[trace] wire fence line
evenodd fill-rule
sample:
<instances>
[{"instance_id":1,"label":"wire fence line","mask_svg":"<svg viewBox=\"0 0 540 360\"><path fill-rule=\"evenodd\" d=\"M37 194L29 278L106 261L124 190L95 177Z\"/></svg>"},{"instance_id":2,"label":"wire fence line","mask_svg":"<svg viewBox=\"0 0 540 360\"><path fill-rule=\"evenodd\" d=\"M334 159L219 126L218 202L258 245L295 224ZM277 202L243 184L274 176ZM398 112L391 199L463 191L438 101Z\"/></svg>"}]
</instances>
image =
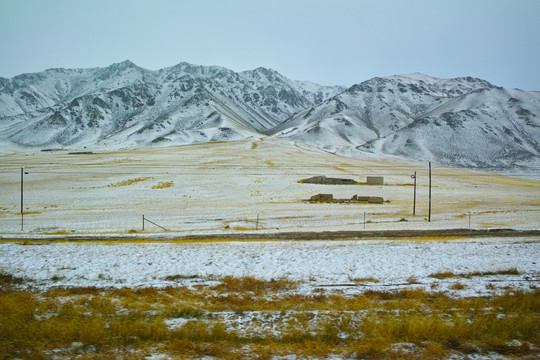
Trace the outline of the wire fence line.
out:
<instances>
[{"instance_id":1,"label":"wire fence line","mask_svg":"<svg viewBox=\"0 0 540 360\"><path fill-rule=\"evenodd\" d=\"M402 213L388 213L357 208L328 217L327 213L317 214L313 213L296 215L292 214L279 215L273 214L271 210L246 212L233 215L229 212L209 214L184 214L180 211L176 214L169 212L165 215L154 211L150 216L135 213L129 214L116 213L103 219L103 215L96 216L74 212L68 217L54 215L57 209L52 209L51 214L28 212L25 216L25 231L19 231L19 217L14 213L0 222L0 231L6 233L41 233L70 232L74 233L115 232L122 233L130 231L188 233L199 232L208 233L255 231L301 231L356 230L382 230L386 229L399 230L449 228L469 229L490 228L524 228L515 224L515 216L520 216L528 212L533 217L539 218L540 209L530 209L510 217L507 210L499 210L499 217L493 217L493 213L485 211L465 211L453 213L433 214L430 224L427 218L428 214L423 209L415 215Z\"/></svg>"}]
</instances>

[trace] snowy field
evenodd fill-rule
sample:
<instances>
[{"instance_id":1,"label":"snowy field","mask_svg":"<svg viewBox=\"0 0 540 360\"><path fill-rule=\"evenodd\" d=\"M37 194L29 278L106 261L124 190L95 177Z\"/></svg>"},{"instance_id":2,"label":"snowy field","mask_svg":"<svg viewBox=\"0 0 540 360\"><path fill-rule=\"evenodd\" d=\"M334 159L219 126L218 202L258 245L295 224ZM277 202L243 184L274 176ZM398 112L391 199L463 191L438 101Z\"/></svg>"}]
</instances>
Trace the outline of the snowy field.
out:
<instances>
[{"instance_id":1,"label":"snowy field","mask_svg":"<svg viewBox=\"0 0 540 360\"><path fill-rule=\"evenodd\" d=\"M40 152L3 147L0 152L0 184L3 190L0 208L0 238L20 240L1 243L0 270L28 278L37 286L80 286L133 287L205 284L225 276L292 279L302 282L301 291L337 291L353 293L367 289L390 289L408 286L452 291L458 281L464 286L458 291L464 295L483 294L488 288L527 287L533 285L539 270L538 237L477 239L428 237L427 241L378 240L344 241L269 241L179 242L172 239L200 235L225 235L234 240L236 233L258 233L385 230L428 230L461 228L488 229L497 228L540 229L540 181L460 169L432 167L432 217L428 223L428 165L391 158L354 159L323 152L318 149L279 139L260 139L176 147L73 155L69 150ZM350 203L310 203L305 200L318 193L332 193L334 198L349 199L354 195L384 197L384 204ZM47 237L85 236L102 239L124 236L145 242L46 242ZM328 185L299 183L303 179L317 175L354 179L358 185ZM520 275L458 277L438 279L428 275L447 272L462 274L494 272L515 268ZM21 167L24 167L24 228L21 232ZM367 176L384 176L384 185L362 185ZM411 174L417 172L416 215L412 214L414 189Z\"/></svg>"},{"instance_id":2,"label":"snowy field","mask_svg":"<svg viewBox=\"0 0 540 360\"><path fill-rule=\"evenodd\" d=\"M0 270L27 279L26 285L42 288L88 286L120 288L211 285L224 276L243 277L249 276L264 280L281 279L299 281L298 291L303 293L332 292L347 294L357 294L367 290L397 290L405 288L420 288L432 291L442 291L457 296L480 296L511 288L526 290L536 287L540 278L540 239L487 238L479 240L419 241L391 240L363 241L273 241L198 242L67 243L63 242L39 243L0 243ZM432 275L451 272L457 277L440 279ZM511 269L517 270L516 274L496 274Z\"/></svg>"},{"instance_id":3,"label":"snowy field","mask_svg":"<svg viewBox=\"0 0 540 360\"><path fill-rule=\"evenodd\" d=\"M262 139L175 147L87 154L71 154L69 149L45 152L1 146L0 151L0 185L2 192L0 207L0 234L10 237L14 236L30 237L40 234L113 234L142 233L142 216L168 230L168 235L225 234L244 232L321 231L398 229L491 228L540 229L540 181L528 179L530 172L516 171L512 177L462 169L451 169L433 165L432 178L432 217L428 223L428 164L389 158L354 159L328 153L283 139ZM384 176L384 185L336 185L302 184L299 180L318 175L346 178L362 183L369 176ZM350 199L353 195L384 197L384 204L337 204L309 203L304 200L320 193L331 193L335 198ZM24 171L24 226L21 232L21 167ZM162 229L146 221L144 232L148 234L165 233ZM416 214L413 215L413 182L411 175L417 172Z\"/></svg>"},{"instance_id":4,"label":"snowy field","mask_svg":"<svg viewBox=\"0 0 540 360\"><path fill-rule=\"evenodd\" d=\"M457 281L463 283L462 294L482 294L489 283L500 279L483 276L437 279L428 275L445 272L460 274L517 269L520 274L515 277L503 276L503 286L528 287L539 271L536 259L539 255L537 238L457 239L428 238L436 241L297 241L186 243L165 240L185 236L221 234L234 238L234 234L255 233L384 230L426 230L464 228L486 229L495 228L540 229L540 181L460 169L432 167L432 218L428 223L428 164L389 158L353 159L323 152L317 149L278 139L260 139L176 147L87 154L70 154L69 150L41 152L2 147L0 158L0 184L3 190L0 208L0 237L31 241L29 246L7 242L1 244L0 270L30 278L37 286L91 286L136 287L173 285L166 277L175 277L183 286L209 282L223 276L253 276L259 278L286 278L302 281L303 291L334 290L354 293L366 288L435 287L445 290ZM38 245L30 240L81 235L103 238L122 236L145 239L145 243L61 242ZM384 185L328 185L299 183L303 179L317 175L353 179L359 183L365 182L367 176L384 176ZM305 200L318 193L331 193L336 198L348 199L354 195L384 197L384 204L309 203ZM24 167L24 228L21 232L20 200L21 192L20 167ZM417 172L416 214L412 215L414 186L410 175ZM354 280L368 278L378 281L359 282ZM142 215L147 219L143 232ZM158 235L161 242L151 242Z\"/></svg>"},{"instance_id":5,"label":"snowy field","mask_svg":"<svg viewBox=\"0 0 540 360\"><path fill-rule=\"evenodd\" d=\"M428 164L389 158L351 159L280 139L261 139L177 147L71 155L69 150L46 152L0 147L0 274L16 288L29 292L7 291L5 295L16 309L18 295L30 296L47 310L41 318L33 314L35 328L40 330L45 322L57 320L47 309L83 301L80 310L86 324L92 304L114 304L114 311L107 318L128 324L134 312L143 312L143 326L160 326L167 335L175 332L190 335L194 326L202 330L222 326L230 355L258 352L274 359L334 359L357 358L369 332L357 333L367 310L380 321L396 321L384 314L384 297L390 291L399 296L401 290L416 289L447 294L443 302L498 299L536 297L540 279L540 238L534 232L496 237L441 236L440 229L499 229L540 230L540 183L517 171L513 177L462 169L450 169L433 165L432 216L428 221ZM31 347L46 358L74 358L82 351L112 359L117 351L147 359L167 359L191 350L194 358L205 358L208 349L222 350L226 342L193 338L189 341L162 343L162 339L133 345L137 335L127 328L124 346L118 346L117 334L110 335L111 349L95 347L104 338L77 342L70 333L58 344L41 345L22 342L17 356ZM449 348L445 336L433 343L418 341L411 345L409 336L388 338L382 345L378 335L371 338L374 354L401 354L403 345L411 356L446 354L450 358L488 359L501 358L493 349L519 349L525 354L538 354L536 338L513 331L503 338L503 348L495 348L482 337L463 338L464 344L474 343L474 353L466 357L461 349ZM397 301L412 322L443 311L441 323L459 327L460 320L471 315L468 307L448 321L455 308L428 310L439 303L413 297ZM339 327L347 317L357 325L337 335L320 356L300 339L289 344L282 339L310 330L317 345L329 323ZM253 280L281 280L294 286L253 295L250 291L218 290L225 284ZM384 197L384 203L310 203L305 200L318 193L333 194L334 198L349 199L354 195ZM365 230L425 230L423 237L373 239ZM317 175L354 179L357 185L304 184L298 181ZM359 299L373 304L369 310L334 309L333 297L339 301ZM352 239L309 239L310 234L361 232ZM507 309L493 315L489 304L484 315L495 317L497 324L522 314ZM297 303L283 311L283 300L300 298L307 306L296 312ZM384 185L365 185L366 176L384 176ZM416 215L412 215L414 186L411 174L417 173ZM24 218L21 214L21 167L24 171ZM195 317L178 313L184 307L197 309ZM251 343L251 336L267 335L265 343ZM138 292L156 295L133 302ZM309 307L315 298L322 299L321 309ZM371 289L377 294L379 300L367 300ZM522 316L538 318L535 309ZM92 321L101 321L103 316L97 312ZM241 309L236 306L238 299L246 301ZM346 339L350 339L344 350L340 344ZM56 328L70 328L61 321ZM149 313L156 319L147 325ZM275 348L272 338L280 344L281 350ZM54 292L67 292L57 299ZM169 290L177 303L170 303ZM107 332L108 325L95 328ZM107 297L121 288L112 300ZM244 234L252 240L240 240ZM188 349L174 347L184 344Z\"/></svg>"}]
</instances>

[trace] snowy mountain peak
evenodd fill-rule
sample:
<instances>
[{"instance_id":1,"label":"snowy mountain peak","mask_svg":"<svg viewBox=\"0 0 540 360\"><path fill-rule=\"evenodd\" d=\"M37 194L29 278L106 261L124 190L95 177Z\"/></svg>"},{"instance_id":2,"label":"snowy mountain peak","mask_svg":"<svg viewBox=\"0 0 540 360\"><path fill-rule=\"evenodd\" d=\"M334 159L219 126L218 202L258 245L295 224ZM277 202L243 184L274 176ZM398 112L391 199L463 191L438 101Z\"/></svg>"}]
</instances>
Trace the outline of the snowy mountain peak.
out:
<instances>
[{"instance_id":1,"label":"snowy mountain peak","mask_svg":"<svg viewBox=\"0 0 540 360\"><path fill-rule=\"evenodd\" d=\"M450 165L481 167L512 167L518 164L524 167L539 160L540 151L540 93L501 89L484 80L468 77L441 79L418 73L413 74L374 78L352 86L343 92L297 114L268 132L275 136L286 137L314 145L329 151L352 155L358 151L394 155L421 160L439 162Z\"/></svg>"},{"instance_id":2,"label":"snowy mountain peak","mask_svg":"<svg viewBox=\"0 0 540 360\"><path fill-rule=\"evenodd\" d=\"M257 68L252 70L244 71L243 73L247 74L251 74L252 76L263 77L269 79L273 77L281 77L283 76L276 71L270 68L260 67Z\"/></svg>"},{"instance_id":3,"label":"snowy mountain peak","mask_svg":"<svg viewBox=\"0 0 540 360\"><path fill-rule=\"evenodd\" d=\"M320 85L305 81L294 81L271 69L261 67L238 73L224 67L196 65L182 62L174 66L154 71L144 69L128 60L102 68L80 69L50 69L39 73L19 75L11 79L0 78L0 140L27 146L50 147L90 147L107 149L161 146L273 136L285 137L316 146L328 151L361 156L367 152L382 155L393 155L420 160L427 160L452 165L482 167L492 166L501 167L523 166L540 161L540 93L505 89L495 86L484 80L472 77L442 79L419 73L374 78L349 87Z\"/></svg>"},{"instance_id":4,"label":"snowy mountain peak","mask_svg":"<svg viewBox=\"0 0 540 360\"><path fill-rule=\"evenodd\" d=\"M414 72L414 73L399 75L395 75L386 77L386 78L391 79L399 78L403 79L407 79L411 81L418 82L422 81L428 83L434 83L440 80L441 79L422 73L418 72Z\"/></svg>"},{"instance_id":5,"label":"snowy mountain peak","mask_svg":"<svg viewBox=\"0 0 540 360\"><path fill-rule=\"evenodd\" d=\"M214 76L218 74L229 74L233 71L223 67L217 66L209 66L197 65L185 62L182 62L174 66L160 70L158 71L165 73L169 76L175 76L190 75L196 77L209 77Z\"/></svg>"},{"instance_id":6,"label":"snowy mountain peak","mask_svg":"<svg viewBox=\"0 0 540 360\"><path fill-rule=\"evenodd\" d=\"M115 63L109 66L108 68L120 70L124 70L126 69L133 68L138 69L139 67L129 60L125 60L119 63Z\"/></svg>"},{"instance_id":7,"label":"snowy mountain peak","mask_svg":"<svg viewBox=\"0 0 540 360\"><path fill-rule=\"evenodd\" d=\"M324 100L323 86L315 93L284 77L273 70L260 68L252 71L237 73L224 67L195 65L183 62L168 68L152 71L141 68L127 60L104 68L82 69L56 69L34 74L24 74L14 78L2 80L0 84L0 138L25 146L59 147L66 146L96 146L105 148L159 146L218 140L230 140L251 137L260 137L262 132L275 126L300 110L315 104L315 100Z\"/></svg>"}]
</instances>

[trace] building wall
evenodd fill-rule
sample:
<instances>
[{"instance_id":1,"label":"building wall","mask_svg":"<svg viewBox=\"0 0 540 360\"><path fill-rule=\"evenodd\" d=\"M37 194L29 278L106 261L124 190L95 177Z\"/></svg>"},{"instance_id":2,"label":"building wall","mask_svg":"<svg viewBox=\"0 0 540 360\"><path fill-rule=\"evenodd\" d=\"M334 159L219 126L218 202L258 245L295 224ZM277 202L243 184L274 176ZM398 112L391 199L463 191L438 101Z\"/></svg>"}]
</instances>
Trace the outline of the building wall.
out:
<instances>
[{"instance_id":1,"label":"building wall","mask_svg":"<svg viewBox=\"0 0 540 360\"><path fill-rule=\"evenodd\" d=\"M368 176L367 179L367 184L379 185L383 185L384 181L384 178L382 177Z\"/></svg>"}]
</instances>

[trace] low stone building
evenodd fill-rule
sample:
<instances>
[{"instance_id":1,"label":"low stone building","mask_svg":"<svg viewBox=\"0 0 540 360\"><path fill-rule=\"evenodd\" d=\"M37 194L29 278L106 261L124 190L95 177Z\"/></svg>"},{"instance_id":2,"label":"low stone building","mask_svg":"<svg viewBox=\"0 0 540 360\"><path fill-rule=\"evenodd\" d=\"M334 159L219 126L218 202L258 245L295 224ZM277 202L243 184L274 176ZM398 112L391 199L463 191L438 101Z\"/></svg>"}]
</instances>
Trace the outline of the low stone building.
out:
<instances>
[{"instance_id":1,"label":"low stone building","mask_svg":"<svg viewBox=\"0 0 540 360\"><path fill-rule=\"evenodd\" d=\"M381 197L360 196L356 195L349 199L334 199L332 194L318 194L313 196L307 201L312 202L337 203L358 203L379 204L383 204L385 200Z\"/></svg>"},{"instance_id":2,"label":"low stone building","mask_svg":"<svg viewBox=\"0 0 540 360\"><path fill-rule=\"evenodd\" d=\"M370 198L369 196L361 196L355 195L350 199L354 201L364 202L368 202Z\"/></svg>"},{"instance_id":3,"label":"low stone building","mask_svg":"<svg viewBox=\"0 0 540 360\"><path fill-rule=\"evenodd\" d=\"M369 197L368 203L373 204L383 204L384 200L382 197Z\"/></svg>"},{"instance_id":4,"label":"low stone building","mask_svg":"<svg viewBox=\"0 0 540 360\"><path fill-rule=\"evenodd\" d=\"M366 183L370 185L383 185L384 181L384 177L380 176L367 176L367 178Z\"/></svg>"},{"instance_id":5,"label":"low stone building","mask_svg":"<svg viewBox=\"0 0 540 360\"><path fill-rule=\"evenodd\" d=\"M319 194L312 196L309 201L314 202L333 202L333 194Z\"/></svg>"},{"instance_id":6,"label":"low stone building","mask_svg":"<svg viewBox=\"0 0 540 360\"><path fill-rule=\"evenodd\" d=\"M337 178L332 178L324 176L313 176L313 177L301 180L299 181L302 183L320 184L337 185L352 185L356 183L353 179Z\"/></svg>"}]
</instances>

